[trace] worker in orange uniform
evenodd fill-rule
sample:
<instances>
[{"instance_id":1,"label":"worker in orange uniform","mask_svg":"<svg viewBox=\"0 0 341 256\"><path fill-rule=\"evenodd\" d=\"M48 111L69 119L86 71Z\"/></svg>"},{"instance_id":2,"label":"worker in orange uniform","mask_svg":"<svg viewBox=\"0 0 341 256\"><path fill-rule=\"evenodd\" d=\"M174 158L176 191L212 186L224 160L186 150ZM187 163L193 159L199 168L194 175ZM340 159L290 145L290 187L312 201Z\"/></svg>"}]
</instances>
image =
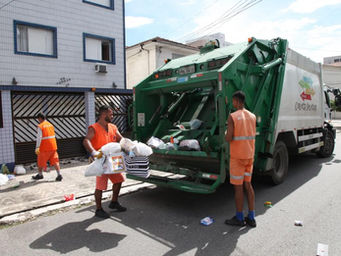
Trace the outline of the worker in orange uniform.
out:
<instances>
[{"instance_id":1,"label":"worker in orange uniform","mask_svg":"<svg viewBox=\"0 0 341 256\"><path fill-rule=\"evenodd\" d=\"M99 116L98 121L94 124L88 127L88 131L86 136L83 141L83 145L93 158L98 156L100 148L104 145L111 142L120 142L122 136L115 125L111 123L113 119L113 113L112 109L108 106L101 106L99 109ZM107 189L108 178L113 184L112 189L113 193L112 195L112 199L109 205L109 208L114 209L121 212L126 211L126 208L121 205L118 201L118 197L124 177L122 173L116 174L105 174L96 177L96 188L95 193L96 209L95 216L102 218L106 218L110 217L108 213L104 211L101 204L102 196L102 191Z\"/></svg>"},{"instance_id":2,"label":"worker in orange uniform","mask_svg":"<svg viewBox=\"0 0 341 256\"><path fill-rule=\"evenodd\" d=\"M54 128L52 124L45 120L46 118L43 113L39 113L37 116L39 123L37 131L37 137L35 153L37 154L38 174L31 178L35 180L43 179L42 171L47 168L47 161L49 161L51 166L54 166L57 173L56 181L62 181L63 177L60 173L59 157L57 151L57 145L56 141Z\"/></svg>"},{"instance_id":3,"label":"worker in orange uniform","mask_svg":"<svg viewBox=\"0 0 341 256\"><path fill-rule=\"evenodd\" d=\"M232 99L233 107L237 109L237 110L229 115L227 124L228 126L226 136L225 134L226 141L230 143L230 183L234 185L236 210L236 215L230 219L225 220L225 224L229 225L242 226L248 225L252 227L256 227L255 214L255 197L253 188L251 182L255 149L256 121L255 115L244 108L245 95L242 91L238 91L233 94ZM244 218L243 212L244 190L245 187L248 203L248 207L249 209L248 216Z\"/></svg>"}]
</instances>

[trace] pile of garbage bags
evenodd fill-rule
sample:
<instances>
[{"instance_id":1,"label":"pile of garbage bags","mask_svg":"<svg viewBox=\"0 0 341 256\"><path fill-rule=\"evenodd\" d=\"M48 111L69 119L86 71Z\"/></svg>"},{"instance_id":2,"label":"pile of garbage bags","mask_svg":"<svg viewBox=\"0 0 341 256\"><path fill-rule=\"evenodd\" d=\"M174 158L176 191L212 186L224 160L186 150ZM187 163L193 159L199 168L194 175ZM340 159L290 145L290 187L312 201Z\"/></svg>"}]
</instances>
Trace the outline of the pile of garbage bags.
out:
<instances>
[{"instance_id":1,"label":"pile of garbage bags","mask_svg":"<svg viewBox=\"0 0 341 256\"><path fill-rule=\"evenodd\" d=\"M136 141L132 141L126 138L122 138L120 143L113 142L105 145L100 149L100 153L90 165L86 169L84 175L87 176L100 176L103 174L113 174L125 172L135 175L145 177L145 178L150 175L149 170L149 161L148 157L153 153L152 148L143 143Z\"/></svg>"},{"instance_id":2,"label":"pile of garbage bags","mask_svg":"<svg viewBox=\"0 0 341 256\"><path fill-rule=\"evenodd\" d=\"M168 142L166 143L164 142L160 139L156 137L152 136L147 142L147 145L151 147L151 148L160 149L173 150L192 151L199 151L201 150L200 145L198 141L194 139L186 139L179 142L176 138L172 139L172 142Z\"/></svg>"}]
</instances>

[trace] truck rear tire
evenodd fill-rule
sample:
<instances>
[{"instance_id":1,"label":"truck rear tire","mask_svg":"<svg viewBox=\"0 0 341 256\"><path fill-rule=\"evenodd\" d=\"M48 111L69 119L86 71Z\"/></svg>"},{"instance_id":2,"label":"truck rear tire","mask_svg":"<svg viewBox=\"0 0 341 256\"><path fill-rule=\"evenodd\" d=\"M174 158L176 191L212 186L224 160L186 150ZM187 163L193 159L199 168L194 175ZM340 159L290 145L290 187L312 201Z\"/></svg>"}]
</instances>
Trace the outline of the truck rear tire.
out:
<instances>
[{"instance_id":1,"label":"truck rear tire","mask_svg":"<svg viewBox=\"0 0 341 256\"><path fill-rule=\"evenodd\" d=\"M325 158L331 156L333 153L334 148L335 144L333 133L328 129L327 128L324 132L324 134L323 138L324 144L317 153L318 156L322 158Z\"/></svg>"},{"instance_id":2,"label":"truck rear tire","mask_svg":"<svg viewBox=\"0 0 341 256\"><path fill-rule=\"evenodd\" d=\"M277 141L275 145L275 147L273 155L273 167L271 173L272 182L276 185L282 183L285 179L287 175L288 169L289 160L287 148L285 143L281 141Z\"/></svg>"}]
</instances>

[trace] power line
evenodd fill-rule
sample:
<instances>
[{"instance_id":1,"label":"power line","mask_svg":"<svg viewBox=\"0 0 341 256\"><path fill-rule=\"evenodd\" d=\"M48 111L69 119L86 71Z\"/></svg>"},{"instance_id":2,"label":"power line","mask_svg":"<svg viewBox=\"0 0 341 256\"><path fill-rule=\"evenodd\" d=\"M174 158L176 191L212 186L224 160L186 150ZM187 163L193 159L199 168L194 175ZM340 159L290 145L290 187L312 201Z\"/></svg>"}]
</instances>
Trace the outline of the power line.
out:
<instances>
[{"instance_id":1,"label":"power line","mask_svg":"<svg viewBox=\"0 0 341 256\"><path fill-rule=\"evenodd\" d=\"M222 16L218 19L209 24L202 28L186 36L188 37L189 36L193 37L197 35L199 35L206 32L206 36L213 28L219 27L234 17L238 14L244 11L257 3L261 1L262 0L257 0L259 1L240 1L233 7Z\"/></svg>"},{"instance_id":2,"label":"power line","mask_svg":"<svg viewBox=\"0 0 341 256\"><path fill-rule=\"evenodd\" d=\"M9 1L9 2L5 4L0 7L0 10L5 7L11 3L15 1L16 0L13 0Z\"/></svg>"},{"instance_id":3,"label":"power line","mask_svg":"<svg viewBox=\"0 0 341 256\"><path fill-rule=\"evenodd\" d=\"M213 28L219 27L221 26L234 17L240 13L245 11L255 5L261 2L263 0L246 0L242 1L240 0L229 9L225 12L217 19L203 27L196 30L185 35L179 38L184 40L187 38L192 38L198 35L205 33L203 36L208 34Z\"/></svg>"}]
</instances>

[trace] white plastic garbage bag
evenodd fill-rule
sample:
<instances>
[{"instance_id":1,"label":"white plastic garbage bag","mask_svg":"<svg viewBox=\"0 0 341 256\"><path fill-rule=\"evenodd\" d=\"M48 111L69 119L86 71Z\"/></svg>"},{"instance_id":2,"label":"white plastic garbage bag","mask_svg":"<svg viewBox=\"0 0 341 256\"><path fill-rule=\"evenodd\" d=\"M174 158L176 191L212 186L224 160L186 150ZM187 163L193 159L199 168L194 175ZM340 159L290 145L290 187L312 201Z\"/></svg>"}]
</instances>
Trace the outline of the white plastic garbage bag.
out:
<instances>
[{"instance_id":1,"label":"white plastic garbage bag","mask_svg":"<svg viewBox=\"0 0 341 256\"><path fill-rule=\"evenodd\" d=\"M104 172L103 164L107 158L103 157L99 159L95 158L95 160L88 166L87 167L84 173L85 176L101 176Z\"/></svg>"},{"instance_id":2,"label":"white plastic garbage bag","mask_svg":"<svg viewBox=\"0 0 341 256\"><path fill-rule=\"evenodd\" d=\"M132 151L133 147L135 146L137 142L136 143L127 138L122 138L120 142L120 145L122 149L123 150L128 153Z\"/></svg>"},{"instance_id":3,"label":"white plastic garbage bag","mask_svg":"<svg viewBox=\"0 0 341 256\"><path fill-rule=\"evenodd\" d=\"M5 185L8 181L9 180L7 176L8 175L0 174L0 185Z\"/></svg>"},{"instance_id":4,"label":"white plastic garbage bag","mask_svg":"<svg viewBox=\"0 0 341 256\"><path fill-rule=\"evenodd\" d=\"M23 165L16 165L14 169L14 174L19 175L21 175L26 174L26 170Z\"/></svg>"},{"instance_id":5,"label":"white plastic garbage bag","mask_svg":"<svg viewBox=\"0 0 341 256\"><path fill-rule=\"evenodd\" d=\"M168 150L177 150L178 148L177 144L168 142L167 144L166 142L166 146L165 149Z\"/></svg>"},{"instance_id":6,"label":"white plastic garbage bag","mask_svg":"<svg viewBox=\"0 0 341 256\"><path fill-rule=\"evenodd\" d=\"M147 142L147 145L153 148L163 148L165 144L162 140L156 137L152 136Z\"/></svg>"},{"instance_id":7,"label":"white plastic garbage bag","mask_svg":"<svg viewBox=\"0 0 341 256\"><path fill-rule=\"evenodd\" d=\"M120 143L112 142L110 143L109 143L101 147L101 150L103 154L107 156L113 154L121 152L121 148Z\"/></svg>"},{"instance_id":8,"label":"white plastic garbage bag","mask_svg":"<svg viewBox=\"0 0 341 256\"><path fill-rule=\"evenodd\" d=\"M132 150L136 157L137 156L151 156L149 155L153 154L153 152L152 148L143 143L139 142L138 142Z\"/></svg>"},{"instance_id":9,"label":"white plastic garbage bag","mask_svg":"<svg viewBox=\"0 0 341 256\"><path fill-rule=\"evenodd\" d=\"M200 145L198 141L194 139L189 139L191 140L183 140L181 141L179 146L179 150L189 151L193 150L198 151L200 151Z\"/></svg>"}]
</instances>

